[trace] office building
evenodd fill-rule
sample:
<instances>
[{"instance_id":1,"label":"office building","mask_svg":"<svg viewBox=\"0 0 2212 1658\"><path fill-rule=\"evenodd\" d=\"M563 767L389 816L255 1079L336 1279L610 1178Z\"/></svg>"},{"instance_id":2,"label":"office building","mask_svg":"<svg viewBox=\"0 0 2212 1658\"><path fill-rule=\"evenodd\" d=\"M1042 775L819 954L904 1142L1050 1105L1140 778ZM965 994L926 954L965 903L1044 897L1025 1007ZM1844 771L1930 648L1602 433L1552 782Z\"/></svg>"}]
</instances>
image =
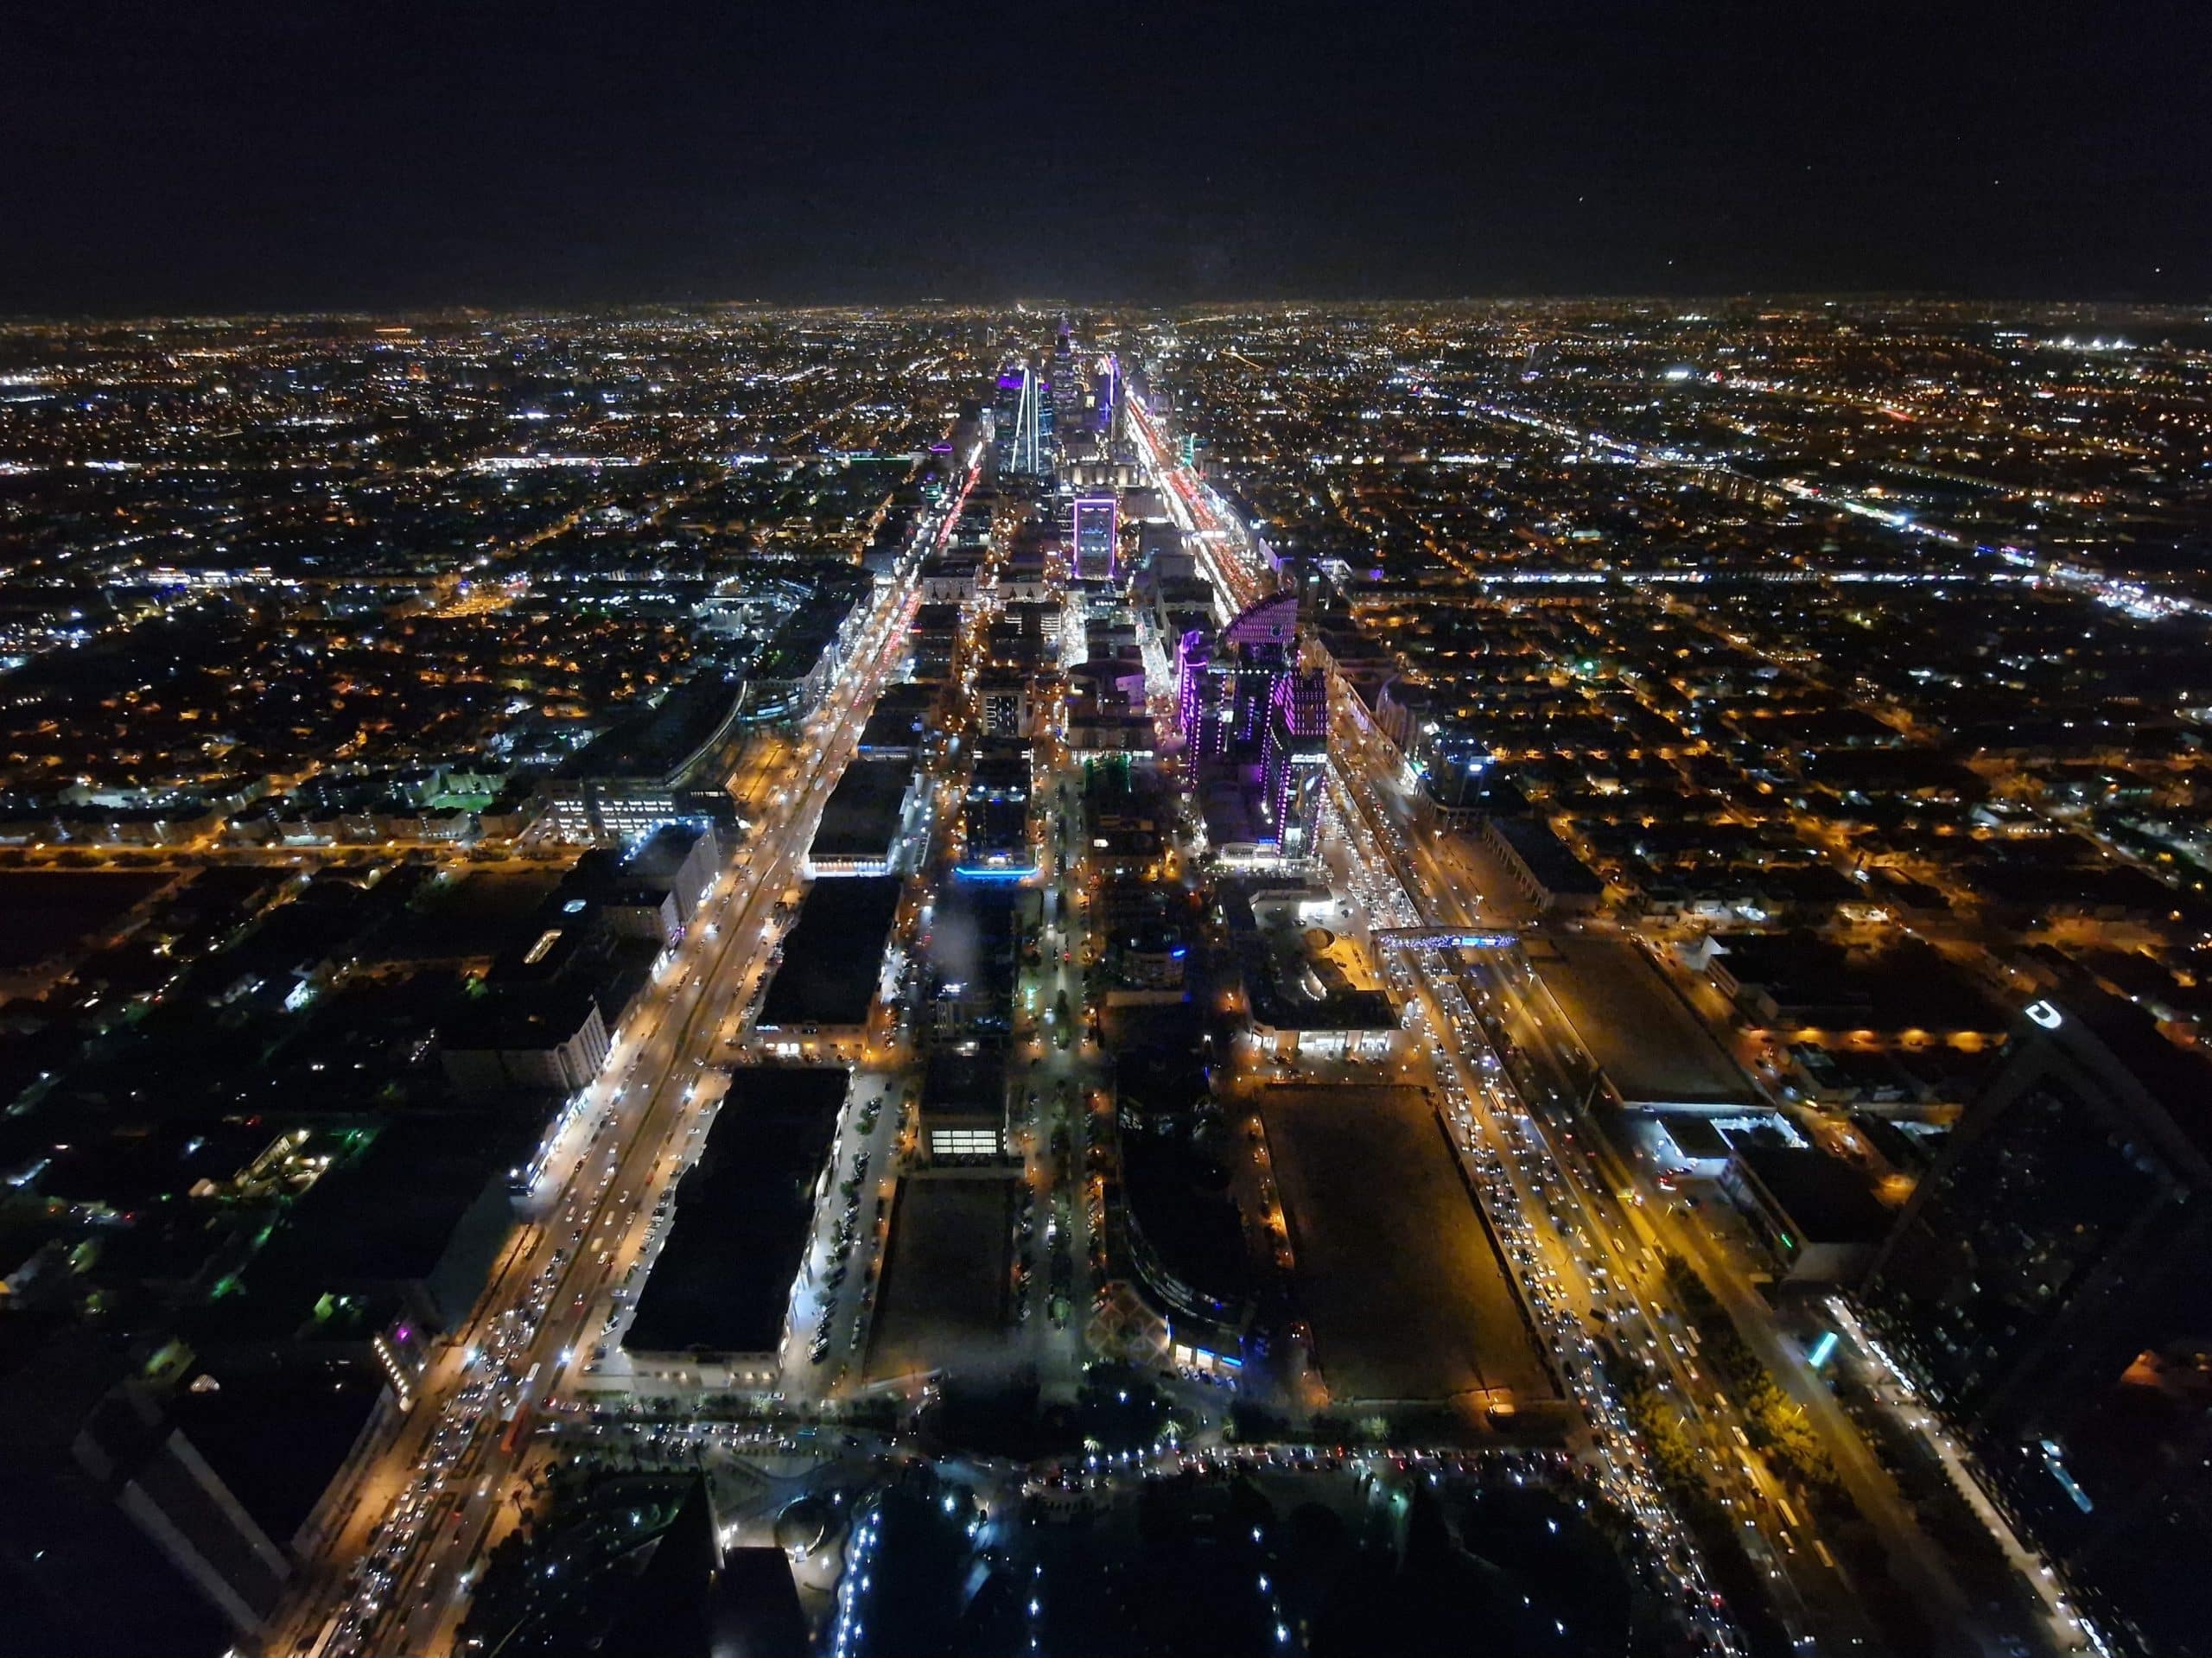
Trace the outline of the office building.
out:
<instances>
[{"instance_id":1,"label":"office building","mask_svg":"<svg viewBox=\"0 0 2212 1658\"><path fill-rule=\"evenodd\" d=\"M1257 759L1264 739L1266 717L1278 678L1294 667L1297 655L1297 602L1294 595L1282 594L1262 600L1242 613L1211 639L1198 630L1185 633L1178 651L1178 726L1185 740L1188 761L1194 765L1214 759Z\"/></svg>"},{"instance_id":2,"label":"office building","mask_svg":"<svg viewBox=\"0 0 2212 1658\"><path fill-rule=\"evenodd\" d=\"M2108 1620L2136 1629L2149 1649L2166 1651L2212 1597L2183 1588L2212 1552L2212 1275L2204 1266L2212 1242L2212 1064L2171 1045L2133 1005L2082 984L2028 1007L2014 1051L1966 1115L1879 1252L1859 1295L1868 1323L1891 1358L1978 1451L2000 1497Z\"/></svg>"},{"instance_id":3,"label":"office building","mask_svg":"<svg viewBox=\"0 0 2212 1658\"><path fill-rule=\"evenodd\" d=\"M1325 682L1319 670L1292 670L1276 676L1270 696L1262 752L1262 798L1284 859L1311 856L1318 842L1327 765L1327 696Z\"/></svg>"},{"instance_id":4,"label":"office building","mask_svg":"<svg viewBox=\"0 0 2212 1658\"><path fill-rule=\"evenodd\" d=\"M1118 510L1116 499L1109 495L1080 497L1074 501L1071 543L1073 574L1083 579L1115 579L1120 573L1116 548Z\"/></svg>"}]
</instances>

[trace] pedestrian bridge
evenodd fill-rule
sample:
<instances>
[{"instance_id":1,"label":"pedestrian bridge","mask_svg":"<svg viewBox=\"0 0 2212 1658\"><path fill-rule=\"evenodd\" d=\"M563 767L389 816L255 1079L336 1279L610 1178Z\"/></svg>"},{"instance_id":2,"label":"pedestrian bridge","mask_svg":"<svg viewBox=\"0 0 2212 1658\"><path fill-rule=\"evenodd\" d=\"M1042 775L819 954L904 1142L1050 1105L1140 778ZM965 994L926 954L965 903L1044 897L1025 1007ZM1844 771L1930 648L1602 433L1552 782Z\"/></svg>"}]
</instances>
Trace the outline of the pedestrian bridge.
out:
<instances>
[{"instance_id":1,"label":"pedestrian bridge","mask_svg":"<svg viewBox=\"0 0 2212 1658\"><path fill-rule=\"evenodd\" d=\"M1376 929L1370 934L1375 946L1414 951L1463 949L1481 950L1510 949L1519 942L1518 931L1510 930L1423 927L1401 927Z\"/></svg>"}]
</instances>

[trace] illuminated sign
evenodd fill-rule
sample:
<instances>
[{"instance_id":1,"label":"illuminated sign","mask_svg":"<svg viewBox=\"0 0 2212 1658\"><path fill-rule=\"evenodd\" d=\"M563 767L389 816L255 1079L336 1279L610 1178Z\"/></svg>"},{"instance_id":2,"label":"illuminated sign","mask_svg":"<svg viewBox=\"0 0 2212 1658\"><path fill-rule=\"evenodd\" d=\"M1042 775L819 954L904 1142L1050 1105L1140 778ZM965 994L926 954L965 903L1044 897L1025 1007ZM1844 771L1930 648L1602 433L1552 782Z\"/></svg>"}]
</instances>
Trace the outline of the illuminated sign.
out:
<instances>
[{"instance_id":1,"label":"illuminated sign","mask_svg":"<svg viewBox=\"0 0 2212 1658\"><path fill-rule=\"evenodd\" d=\"M1414 950L1508 950L1517 943L1517 935L1510 931L1442 929L1398 928L1376 930L1373 936L1377 943Z\"/></svg>"},{"instance_id":2,"label":"illuminated sign","mask_svg":"<svg viewBox=\"0 0 2212 1658\"><path fill-rule=\"evenodd\" d=\"M2049 1030L2056 1030L2063 1021L2063 1016L2057 1008L2047 1001L2040 1000L2028 1005L2024 1011L2027 1018L2040 1027Z\"/></svg>"}]
</instances>

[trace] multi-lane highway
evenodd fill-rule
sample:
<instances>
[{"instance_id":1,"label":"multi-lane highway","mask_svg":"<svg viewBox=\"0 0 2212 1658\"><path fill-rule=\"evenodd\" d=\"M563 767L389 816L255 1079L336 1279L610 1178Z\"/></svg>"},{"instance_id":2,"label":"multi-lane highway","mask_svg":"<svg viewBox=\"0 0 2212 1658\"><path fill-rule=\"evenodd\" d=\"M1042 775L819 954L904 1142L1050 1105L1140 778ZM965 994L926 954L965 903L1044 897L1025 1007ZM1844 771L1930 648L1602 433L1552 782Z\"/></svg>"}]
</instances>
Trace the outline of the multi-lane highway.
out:
<instances>
[{"instance_id":1,"label":"multi-lane highway","mask_svg":"<svg viewBox=\"0 0 2212 1658\"><path fill-rule=\"evenodd\" d=\"M1209 488L1193 469L1174 463L1156 421L1137 397L1127 399L1128 429L1134 439L1141 466L1162 494L1173 520L1189 537L1198 564L1218 594L1223 621L1274 591L1273 574L1265 569L1246 530L1220 509Z\"/></svg>"},{"instance_id":2,"label":"multi-lane highway","mask_svg":"<svg viewBox=\"0 0 2212 1658\"><path fill-rule=\"evenodd\" d=\"M898 671L914 599L911 571L879 588L833 692L794 734L756 739L731 783L749 829L741 852L701 905L683 941L621 1029L605 1071L572 1115L491 1286L469 1319L416 1379L400 1427L359 1473L348 1516L317 1566L304 1573L267 1649L356 1654L448 1650L476 1565L505 1524L536 1413L567 1407L580 1381L621 1388L627 1366L613 1345L669 1222L664 1197L692 1157L720 1100L718 1073L772 957L816 824L882 685ZM1522 973L1487 970L1458 955L1408 950L1387 964L1421 1039L1411 1080L1433 1086L1468 1177L1583 1428L1579 1439L1618 1503L1638 1516L1675 1575L1684 1608L1724 1651L1736 1648L1694 1543L1669 1504L1594 1331L1652 1375L1704 1455L1791 1636L1802 1643L1815 1630L1879 1648L1815 1528L1751 1449L1741 1416L1695 1356L1694 1338L1658 1270L1661 1246L1705 1263L1707 1252L1624 1170L1573 1134L1574 1069ZM1326 840L1369 927L1487 925L1497 919L1476 873L1428 842L1394 771L1394 754L1337 710ZM785 1390L810 1396L842 1393L864 1350L879 1262L874 1248L847 1274L825 1204L810 1247L822 1254L784 1356ZM1086 1006L1079 881L1065 852L1082 831L1062 756L1049 733L1039 740L1045 908L1040 969L1023 975L1036 1011ZM1129 424L1141 460L1216 590L1224 619L1275 590L1264 551L1168 449L1151 416L1132 399ZM1078 1262L1089 1218L1081 1181L1061 1191L1045 1147L1056 1124L1078 1131L1098 1075L1078 1015L1067 1047L1046 1020L1016 1083L1031 1191L1073 1231ZM841 1126L836 1162L891 1178L902 1132L903 1045L896 1039L856 1075L851 1099L876 1104ZM1846 1483L1879 1530L1910 1529L1856 1438L1836 1458ZM1080 1337L1035 1316L1026 1346L1035 1357L1080 1360ZM1954 1588L1930 1581L1926 1603L1962 1631L1973 1622ZM1931 1575L1929 1551L1900 1536L1891 1550L1916 1579ZM1027 1312L1046 1312L1043 1274L1020 1290ZM1833 1434L1834 1400L1807 1401L1816 1427ZM1522 1063L1509 1066L1494 1039L1510 1027ZM938 521L938 539L957 517L965 491ZM819 1324L830 1361L804 1335Z\"/></svg>"},{"instance_id":3,"label":"multi-lane highway","mask_svg":"<svg viewBox=\"0 0 2212 1658\"><path fill-rule=\"evenodd\" d=\"M779 903L801 874L806 846L879 691L900 662L913 595L911 575L880 586L835 688L793 744L777 746L748 777L753 832L695 913L683 942L628 1019L476 1310L416 1379L399 1431L360 1471L348 1518L273 1624L267 1650L341 1654L445 1650L474 1569L495 1530L535 1413L565 1391L608 1326L611 1305L627 1300L663 1222L655 1206L696 1150L719 1094L709 1072L734 1012L775 946Z\"/></svg>"},{"instance_id":4,"label":"multi-lane highway","mask_svg":"<svg viewBox=\"0 0 2212 1658\"><path fill-rule=\"evenodd\" d=\"M1592 1224L1581 1211L1580 1190L1554 1166L1550 1149L1481 1033L1453 967L1420 955L1389 966L1394 984L1414 998L1415 1032L1422 1039L1417 1081L1431 1081L1440 1090L1459 1151L1493 1230L1504 1243L1525 1304L1550 1347L1553 1362L1586 1425L1586 1441L1617 1502L1638 1516L1676 1578L1684 1605L1721 1649L1735 1650L1736 1635L1720 1617L1696 1548L1660 1490L1627 1413L1605 1381L1589 1327L1590 1314L1620 1295L1637 1318L1649 1318L1624 1284L1609 1288ZM1332 800L1324 842L1332 843L1369 925L1471 924L1479 918L1475 904L1430 886L1443 882L1408 857L1406 838L1379 810L1370 778L1332 743ZM1170 505L1171 516L1194 538L1201 567L1236 611L1273 592L1276 581L1258 548L1215 506L1204 483L1172 461L1156 427L1133 398L1129 405L1141 460ZM1643 1344L1661 1350L1655 1364L1678 1357L1646 1330Z\"/></svg>"},{"instance_id":5,"label":"multi-lane highway","mask_svg":"<svg viewBox=\"0 0 2212 1658\"><path fill-rule=\"evenodd\" d=\"M1581 1075L1541 1006L1541 987L1520 961L1476 964L1422 956L1394 964L1394 980L1414 1001L1476 1190L1484 1192L1501 1234L1521 1240L1511 1251L1525 1299L1554 1330L1554 1356L1634 1506L1656 1499L1640 1445L1606 1380L1589 1332L1601 1327L1629 1357L1649 1365L1699 1447L1793 1638L1822 1637L1873 1650L1881 1645L1809 1515L1750 1449L1745 1423L1716 1376L1696 1364L1694 1337L1659 1268L1664 1251L1696 1262L1830 1452L1840 1478L1925 1610L1942 1621L1964 1649L1990 1648L1991 1638L1833 1398L1790 1350L1719 1250L1592 1135L1573 1133ZM1470 861L1430 842L1395 773L1395 754L1339 706L1332 721L1333 828L1374 903L1397 912L1369 919L1448 926L1494 926L1516 906L1511 895L1488 891ZM1228 609L1243 609L1275 586L1262 554L1189 469L1175 464L1156 422L1132 399L1130 424L1142 460ZM1518 1074L1492 1046L1492 1034L1510 1028L1521 1057ZM2050 1621L2062 1650L2077 1642L2062 1612ZM1686 1539L1675 1531L1669 1551L1697 1573Z\"/></svg>"},{"instance_id":6,"label":"multi-lane highway","mask_svg":"<svg viewBox=\"0 0 2212 1658\"><path fill-rule=\"evenodd\" d=\"M1504 1166L1539 1174L1524 1196L1554 1220L1547 1293L1566 1293L1584 1320L1597 1319L1630 1355L1641 1350L1656 1363L1738 1525L1746 1553L1767 1572L1785 1623L1795 1634L1878 1650L1881 1643L1807 1504L1789 1493L1748 1444L1750 1425L1716 1375L1696 1365L1691 1336L1661 1267L1667 1253L1693 1262L1827 1451L1839 1478L1926 1615L1942 1620L1962 1650L1999 1650L1999 1641L1964 1595L1833 1395L1774 1326L1770 1314L1715 1240L1688 1221L1672 1197L1613 1156L1602 1136L1573 1129L1588 1066L1575 1064L1536 975L1514 951L1444 975L1425 962L1418 975L1452 1005L1454 1038L1484 1055L1484 1086L1469 1092L1490 1108L1491 1128L1520 1147ZM1395 753L1339 709L1332 750L1348 804L1427 925L1462 926L1496 922L1468 862L1432 842L1398 781ZM2057 1650L2076 1649L2084 1637L2060 1608L2048 1622ZM1491 1039L1510 1033L1519 1065L1503 1064Z\"/></svg>"}]
</instances>

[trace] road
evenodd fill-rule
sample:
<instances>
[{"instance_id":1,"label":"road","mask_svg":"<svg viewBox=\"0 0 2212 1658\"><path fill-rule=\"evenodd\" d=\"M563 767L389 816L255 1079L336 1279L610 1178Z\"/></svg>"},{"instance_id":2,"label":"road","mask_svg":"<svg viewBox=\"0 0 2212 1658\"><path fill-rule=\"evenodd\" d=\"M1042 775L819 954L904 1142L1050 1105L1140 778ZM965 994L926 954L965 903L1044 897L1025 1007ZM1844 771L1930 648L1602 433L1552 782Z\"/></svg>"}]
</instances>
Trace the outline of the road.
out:
<instances>
[{"instance_id":1,"label":"road","mask_svg":"<svg viewBox=\"0 0 2212 1658\"><path fill-rule=\"evenodd\" d=\"M1272 572L1266 569L1246 530L1220 507L1210 489L1193 470L1173 463L1156 420L1134 395L1126 400L1127 428L1135 441L1141 466L1162 492L1173 520L1192 540L1198 564L1217 592L1219 619L1224 621L1272 593L1277 587Z\"/></svg>"},{"instance_id":2,"label":"road","mask_svg":"<svg viewBox=\"0 0 2212 1658\"><path fill-rule=\"evenodd\" d=\"M1519 1003L1529 975L1510 950L1478 962L1424 961L1416 969L1430 1001L1446 1004L1448 1024L1431 1015L1431 1028L1452 1030L1455 1045L1478 1052L1481 1085L1467 1089L1522 1195L1523 1212L1544 1216L1548 1242L1538 1269L1542 1294L1565 1299L1580 1331L1603 1328L1624 1355L1655 1371L1693 1440L1703 1448L1714 1493L1742 1522L1745 1551L1767 1575L1776 1610L1793 1638L1815 1637L1877 1651L1881 1644L1805 1513L1749 1445L1748 1426L1713 1375L1697 1366L1691 1333L1672 1299L1656 1255L1623 1204L1641 1209L1643 1200L1623 1183L1599 1177L1588 1158L1595 1135L1573 1125L1583 1096L1579 1076L1550 1044L1550 1032ZM1340 740L1334 749L1344 787L1385 861L1417 900L1423 925L1469 926L1493 921L1464 867L1444 858L1416 821L1397 782L1388 745ZM1516 1040L1509 1049L1497 1041L1510 1018ZM1611 1417L1618 1401L1598 1400L1599 1420ZM1588 1377L1577 1374L1578 1390L1597 1393Z\"/></svg>"},{"instance_id":3,"label":"road","mask_svg":"<svg viewBox=\"0 0 2212 1658\"><path fill-rule=\"evenodd\" d=\"M815 825L880 688L900 664L913 596L911 564L900 580L879 586L847 667L796 743L780 747L752 838L695 913L685 939L630 1017L571 1134L583 1144L563 1146L493 1279L466 1325L441 1346L418 1381L397 1433L361 1471L347 1519L275 1620L264 1651L346 1654L448 1650L471 1577L510 1488L533 1413L575 1379L578 1358L600 1339L607 1300L626 1300L661 1229L654 1208L702 1136L718 1090L700 1086L731 1018L775 945L779 902L798 879ZM958 515L955 501L938 533Z\"/></svg>"},{"instance_id":4,"label":"road","mask_svg":"<svg viewBox=\"0 0 2212 1658\"><path fill-rule=\"evenodd\" d=\"M1560 1171L1467 1005L1458 974L1434 956L1419 953L1386 964L1393 986L1413 1001L1416 1052L1402 1065L1401 1080L1434 1089L1487 1221L1505 1248L1521 1295L1586 1427L1586 1447L1615 1501L1640 1520L1675 1578L1682 1612L1704 1629L1719 1651L1740 1651L1694 1546L1660 1489L1625 1409L1607 1384L1589 1329L1589 1314L1610 1304L1596 1253L1596 1224L1573 1210L1581 1195ZM1408 856L1409 841L1374 800L1371 778L1332 741L1331 801L1322 836L1357 905L1351 924L1371 937L1374 928L1473 922L1479 899L1456 897L1439 873ZM1129 405L1141 460L1169 502L1172 518L1197 540L1199 564L1235 612L1274 592L1276 582L1260 550L1213 503L1200 480L1171 461L1157 429L1133 397ZM1648 1331L1642 1341L1653 1363L1671 1367L1679 1357Z\"/></svg>"},{"instance_id":5,"label":"road","mask_svg":"<svg viewBox=\"0 0 2212 1658\"><path fill-rule=\"evenodd\" d=\"M1718 1488L1758 1537L1745 1536L1748 1551L1771 1572L1792 1631L1878 1649L1880 1642L1808 1514L1746 1444L1748 1424L1713 1375L1700 1373L1683 1340L1689 1334L1660 1269L1661 1250L1691 1261L1762 1363L1806 1415L1859 1514L1872 1527L1894 1570L1953 1650L2001 1651L2001 1638L1978 1614L1847 1416L1729 1255L1641 1169L1622 1165L1601 1134L1574 1130L1593 1070L1554 1017L1539 978L1516 950L1458 975L1484 1048L1510 1035L1511 1064L1499 1067L1514 1090L1524 1134L1542 1144L1541 1166L1556 1172L1570 1212L1557 1230L1568 1241L1585 1317L1600 1316L1619 1338L1659 1357L1719 1477ZM1424 924L1457 925L1497 921L1467 861L1424 829L1398 783L1394 751L1339 715L1333 753L1351 772L1345 781L1393 871L1420 899ZM1589 1292L1598 1267L1611 1291ZM2056 1617L2051 1633L2068 1634Z\"/></svg>"}]
</instances>

